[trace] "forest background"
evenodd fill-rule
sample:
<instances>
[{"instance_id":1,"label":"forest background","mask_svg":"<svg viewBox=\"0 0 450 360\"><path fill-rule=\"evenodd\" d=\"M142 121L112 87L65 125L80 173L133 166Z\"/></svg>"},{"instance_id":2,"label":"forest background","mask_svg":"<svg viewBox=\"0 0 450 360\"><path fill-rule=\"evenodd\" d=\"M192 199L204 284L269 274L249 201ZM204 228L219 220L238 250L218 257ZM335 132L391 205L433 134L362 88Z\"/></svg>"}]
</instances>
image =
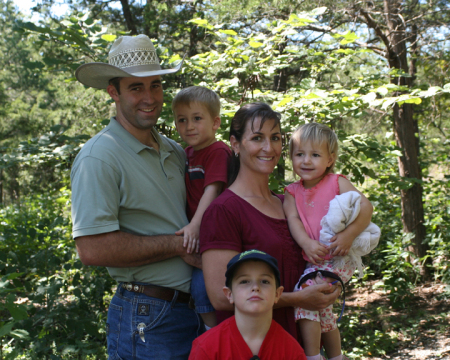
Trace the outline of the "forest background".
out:
<instances>
[{"instance_id":1,"label":"forest background","mask_svg":"<svg viewBox=\"0 0 450 360\"><path fill-rule=\"evenodd\" d=\"M414 307L413 289L427 283L442 284L444 291L434 296L448 302L450 295L450 266L449 110L450 106L449 43L450 4L446 1L327 1L177 0L137 2L132 1L66 0L70 12L59 18L50 11L54 0L44 0L33 8L41 14L41 21L31 22L15 8L11 1L0 0L1 53L0 74L0 359L105 359L105 313L115 285L103 268L83 266L77 257L71 234L70 205L70 167L82 144L106 125L115 108L105 91L86 88L74 80L74 71L81 64L93 61L107 62L107 52L118 35L145 33L153 39L163 67L171 67L186 54L184 69L178 74L164 76L165 104L158 126L159 131L181 143L174 125L169 103L179 89L192 85L208 86L220 95L222 104L222 124L217 136L227 142L230 121L235 111L245 102L266 101L283 114L282 126L286 143L294 128L306 122L315 121L330 125L339 135L341 150L337 171L347 175L368 197L375 207L373 221L383 229L380 246L364 260L366 267L363 280L353 279L351 285L355 290L367 281L387 296L389 303L370 312L363 309L349 310L340 325L348 355L356 359L377 356L385 357L398 346L399 339L412 336L424 326L437 334L447 332L450 315L446 313L431 315L419 312L409 322L380 319L391 311ZM285 151L270 181L270 188L279 193L294 179L288 157Z\"/></svg>"}]
</instances>

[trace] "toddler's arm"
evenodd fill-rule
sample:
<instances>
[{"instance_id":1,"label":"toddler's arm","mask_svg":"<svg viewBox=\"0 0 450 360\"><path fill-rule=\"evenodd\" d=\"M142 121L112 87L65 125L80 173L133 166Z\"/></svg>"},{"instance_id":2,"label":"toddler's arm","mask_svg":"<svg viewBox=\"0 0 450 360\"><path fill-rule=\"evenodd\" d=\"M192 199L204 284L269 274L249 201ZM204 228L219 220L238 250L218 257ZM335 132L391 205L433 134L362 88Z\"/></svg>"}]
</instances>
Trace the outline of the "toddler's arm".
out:
<instances>
[{"instance_id":1,"label":"toddler's arm","mask_svg":"<svg viewBox=\"0 0 450 360\"><path fill-rule=\"evenodd\" d=\"M210 184L205 187L204 192L200 200L195 214L190 223L175 233L177 235L184 235L184 241L183 246L186 247L187 245L187 253L198 252L199 250L199 231L201 223L202 218L204 213L213 200L221 193L224 183L219 181Z\"/></svg>"},{"instance_id":2,"label":"toddler's arm","mask_svg":"<svg viewBox=\"0 0 450 360\"><path fill-rule=\"evenodd\" d=\"M305 252L308 257L310 262L314 264L323 261L323 259L328 253L328 249L318 241L314 240L309 237L299 216L296 206L294 197L290 193L286 191L283 207L288 223L290 231L294 239Z\"/></svg>"},{"instance_id":3,"label":"toddler's arm","mask_svg":"<svg viewBox=\"0 0 450 360\"><path fill-rule=\"evenodd\" d=\"M355 191L361 194L360 212L356 219L346 228L341 232L337 234L330 240L332 243L329 247L331 250L333 256L343 256L347 255L355 238L365 230L370 223L373 211L373 207L369 200L350 183L350 181L343 177L339 177L339 182L340 194L351 191Z\"/></svg>"}]
</instances>

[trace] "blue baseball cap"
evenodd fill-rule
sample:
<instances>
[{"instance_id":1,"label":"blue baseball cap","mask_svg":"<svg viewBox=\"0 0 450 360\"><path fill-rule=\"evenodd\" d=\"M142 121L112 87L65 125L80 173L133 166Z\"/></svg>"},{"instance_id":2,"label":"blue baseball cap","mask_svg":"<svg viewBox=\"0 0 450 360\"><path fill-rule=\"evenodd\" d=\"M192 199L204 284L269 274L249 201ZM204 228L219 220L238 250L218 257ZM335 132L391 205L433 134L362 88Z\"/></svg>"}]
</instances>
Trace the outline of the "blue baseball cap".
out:
<instances>
[{"instance_id":1,"label":"blue baseball cap","mask_svg":"<svg viewBox=\"0 0 450 360\"><path fill-rule=\"evenodd\" d=\"M279 272L277 259L269 255L264 252L259 250L253 249L238 254L231 259L227 265L227 270L225 274L226 278L226 286L230 287L234 273L238 266L244 262L252 260L253 261L262 261L268 264L272 269L274 273L277 285L279 287L281 283L280 278L280 272Z\"/></svg>"}]
</instances>

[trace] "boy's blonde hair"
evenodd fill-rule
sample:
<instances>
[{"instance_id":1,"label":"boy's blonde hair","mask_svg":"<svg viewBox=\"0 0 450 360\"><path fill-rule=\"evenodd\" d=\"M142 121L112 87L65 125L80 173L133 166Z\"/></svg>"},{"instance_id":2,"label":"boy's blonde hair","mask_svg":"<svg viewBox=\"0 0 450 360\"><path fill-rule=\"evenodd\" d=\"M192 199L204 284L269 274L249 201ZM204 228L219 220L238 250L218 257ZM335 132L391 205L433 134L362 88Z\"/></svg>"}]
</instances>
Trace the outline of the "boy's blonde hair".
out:
<instances>
[{"instance_id":1,"label":"boy's blonde hair","mask_svg":"<svg viewBox=\"0 0 450 360\"><path fill-rule=\"evenodd\" d=\"M185 105L190 106L191 104L196 102L206 107L211 117L215 117L220 116L220 99L218 95L213 91L207 88L199 86L190 86L192 87L185 88L179 91L174 98L172 102L172 110L174 114L177 106L181 105Z\"/></svg>"},{"instance_id":2,"label":"boy's blonde hair","mask_svg":"<svg viewBox=\"0 0 450 360\"><path fill-rule=\"evenodd\" d=\"M331 166L327 168L325 174L332 173L338 156L338 140L337 136L333 130L326 125L314 122L312 123L305 124L297 128L292 135L290 139L289 146L289 154L292 161L294 154L294 146L302 143L310 141L314 144L319 144L326 143L329 155L334 155L334 160Z\"/></svg>"}]
</instances>

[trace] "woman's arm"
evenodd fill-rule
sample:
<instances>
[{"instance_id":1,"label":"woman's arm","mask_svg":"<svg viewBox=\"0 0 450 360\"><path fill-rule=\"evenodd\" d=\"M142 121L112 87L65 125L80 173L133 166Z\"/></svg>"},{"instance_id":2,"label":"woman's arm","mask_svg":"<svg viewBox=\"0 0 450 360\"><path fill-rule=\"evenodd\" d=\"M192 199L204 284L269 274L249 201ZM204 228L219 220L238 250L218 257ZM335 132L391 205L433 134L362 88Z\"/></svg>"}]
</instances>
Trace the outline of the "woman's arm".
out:
<instances>
[{"instance_id":1,"label":"woman's arm","mask_svg":"<svg viewBox=\"0 0 450 360\"><path fill-rule=\"evenodd\" d=\"M304 309L314 311L321 310L334 303L339 296L341 291L341 287L337 285L332 285L327 283L309 286L297 292L283 292L279 301L275 306L275 308L286 307L300 307Z\"/></svg>"},{"instance_id":2,"label":"woman's arm","mask_svg":"<svg viewBox=\"0 0 450 360\"><path fill-rule=\"evenodd\" d=\"M211 303L216 310L223 311L234 311L233 305L229 303L222 290L225 285L225 274L228 262L238 253L237 251L224 249L210 249L203 252L202 257L203 271L207 293Z\"/></svg>"},{"instance_id":3,"label":"woman's arm","mask_svg":"<svg viewBox=\"0 0 450 360\"><path fill-rule=\"evenodd\" d=\"M343 177L339 177L339 184L340 194L351 191L356 191L361 195L360 212L356 219L341 232L337 234L330 240L332 243L329 247L333 256L343 256L347 255L355 238L365 230L370 223L373 211L373 206L367 198L350 183L350 181Z\"/></svg>"}]
</instances>

